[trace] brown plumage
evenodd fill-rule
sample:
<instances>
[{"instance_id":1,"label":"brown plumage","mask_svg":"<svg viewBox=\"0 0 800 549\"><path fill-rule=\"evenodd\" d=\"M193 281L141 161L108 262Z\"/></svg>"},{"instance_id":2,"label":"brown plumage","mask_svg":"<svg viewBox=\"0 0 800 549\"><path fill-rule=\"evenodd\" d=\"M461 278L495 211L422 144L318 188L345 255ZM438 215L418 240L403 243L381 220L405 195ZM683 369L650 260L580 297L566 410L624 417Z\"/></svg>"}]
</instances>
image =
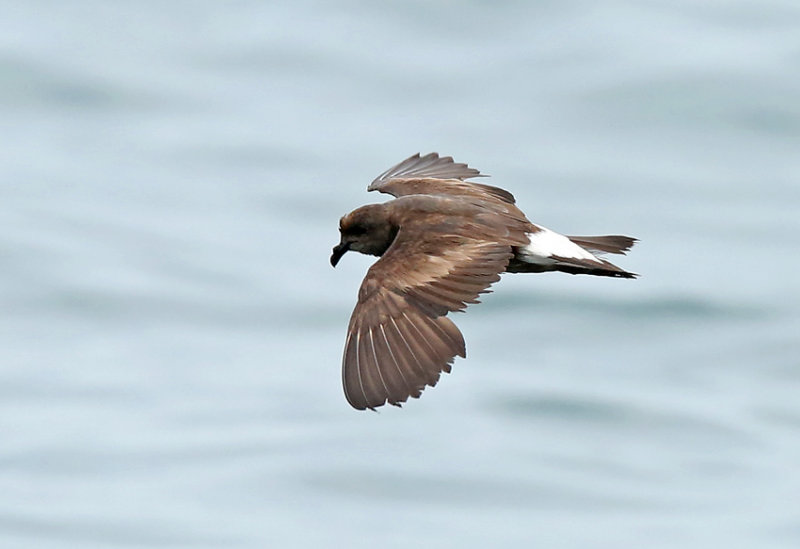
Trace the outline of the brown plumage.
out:
<instances>
[{"instance_id":1,"label":"brown plumage","mask_svg":"<svg viewBox=\"0 0 800 549\"><path fill-rule=\"evenodd\" d=\"M388 402L398 406L410 397L418 397L426 385L435 385L442 370L449 372L455 356L466 357L464 341L459 330L446 315L465 308L499 279L502 272L541 272L555 270L571 273L628 278L636 277L592 253L625 253L636 240L625 236L565 237L530 222L515 204L514 195L502 189L464 180L482 176L477 170L433 153L421 157L418 153L383 173L367 188L396 196L390 202L362 206L340 219L341 242L334 248L330 263L335 266L348 249L381 257L369 270L359 290L358 301L350 320L343 358L343 383L347 401L357 409L375 408Z\"/></svg>"}]
</instances>

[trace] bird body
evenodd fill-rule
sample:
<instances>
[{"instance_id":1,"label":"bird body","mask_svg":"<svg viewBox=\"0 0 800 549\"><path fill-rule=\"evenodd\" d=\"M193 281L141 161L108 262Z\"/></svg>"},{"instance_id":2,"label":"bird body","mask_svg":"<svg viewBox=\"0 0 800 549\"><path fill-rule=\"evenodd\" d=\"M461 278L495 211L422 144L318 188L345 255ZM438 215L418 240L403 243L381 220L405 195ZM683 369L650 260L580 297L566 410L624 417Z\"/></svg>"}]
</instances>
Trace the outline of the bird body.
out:
<instances>
[{"instance_id":1,"label":"bird body","mask_svg":"<svg viewBox=\"0 0 800 549\"><path fill-rule=\"evenodd\" d=\"M343 361L343 384L348 402L357 409L373 409L388 402L398 406L410 397L418 397L426 385L435 386L441 371L449 372L455 356L466 357L463 336L446 314L478 302L477 298L505 273L558 271L625 278L636 276L597 256L603 253L625 253L636 240L625 236L568 237L531 223L516 205L512 194L497 187L466 181L482 175L477 170L433 153L423 156L416 154L383 173L367 188L396 196L389 203L365 205L340 218L341 241L333 250L331 262L334 267L348 250L381 257L365 275L348 329Z\"/></svg>"}]
</instances>

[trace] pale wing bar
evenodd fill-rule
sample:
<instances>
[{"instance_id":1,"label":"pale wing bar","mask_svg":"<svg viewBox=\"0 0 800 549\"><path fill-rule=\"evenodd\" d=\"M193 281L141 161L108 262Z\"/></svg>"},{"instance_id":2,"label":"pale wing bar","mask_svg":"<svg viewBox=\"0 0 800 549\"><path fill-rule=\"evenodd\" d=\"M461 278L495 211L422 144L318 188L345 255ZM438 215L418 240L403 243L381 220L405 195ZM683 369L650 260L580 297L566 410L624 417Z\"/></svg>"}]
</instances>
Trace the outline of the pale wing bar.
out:
<instances>
[{"instance_id":1,"label":"pale wing bar","mask_svg":"<svg viewBox=\"0 0 800 549\"><path fill-rule=\"evenodd\" d=\"M347 400L357 409L373 409L386 403L399 405L409 397L418 397L426 386L435 386L442 371L449 372L455 356L467 356L463 336L453 322L445 316L449 312L463 309L499 279L513 253L510 245L493 242L476 241L462 244L468 249L450 258L454 262L444 275L411 283L400 273L390 274L397 263L388 252L370 271L361 288L371 288L360 293L360 298L351 318L343 361L343 383ZM393 283L375 289L374 280ZM412 269L416 278L421 273L416 269ZM424 261L424 254L416 257L418 261Z\"/></svg>"}]
</instances>

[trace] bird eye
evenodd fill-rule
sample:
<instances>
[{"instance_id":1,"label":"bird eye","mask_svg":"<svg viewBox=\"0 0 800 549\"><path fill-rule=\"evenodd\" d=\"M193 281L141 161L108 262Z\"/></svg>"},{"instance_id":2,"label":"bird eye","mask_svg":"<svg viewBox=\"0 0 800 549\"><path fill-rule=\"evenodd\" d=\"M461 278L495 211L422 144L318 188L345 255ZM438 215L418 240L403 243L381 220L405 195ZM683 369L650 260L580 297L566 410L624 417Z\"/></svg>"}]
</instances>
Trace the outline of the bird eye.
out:
<instances>
[{"instance_id":1,"label":"bird eye","mask_svg":"<svg viewBox=\"0 0 800 549\"><path fill-rule=\"evenodd\" d=\"M347 233L351 235L362 235L366 233L367 231L366 227L362 225L353 225L347 229Z\"/></svg>"}]
</instances>

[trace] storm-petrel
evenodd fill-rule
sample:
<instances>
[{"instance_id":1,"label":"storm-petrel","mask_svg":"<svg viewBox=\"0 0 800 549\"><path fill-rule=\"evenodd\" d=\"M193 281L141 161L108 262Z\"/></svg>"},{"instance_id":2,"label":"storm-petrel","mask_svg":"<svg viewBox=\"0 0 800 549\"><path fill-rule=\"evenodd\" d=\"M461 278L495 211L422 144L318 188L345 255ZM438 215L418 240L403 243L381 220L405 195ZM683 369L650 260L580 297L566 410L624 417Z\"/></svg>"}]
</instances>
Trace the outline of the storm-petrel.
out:
<instances>
[{"instance_id":1,"label":"storm-petrel","mask_svg":"<svg viewBox=\"0 0 800 549\"><path fill-rule=\"evenodd\" d=\"M373 409L386 403L400 406L409 396L418 398L426 385L435 386L442 371L450 372L455 355L466 357L464 339L447 313L464 309L501 277L500 273L537 273L550 271L634 279L638 275L628 272L597 256L604 253L625 254L637 240L626 236L565 236L530 222L516 205L512 194L499 188L466 180L482 176L478 170L433 152L424 156L416 154L384 172L367 187L397 197L385 203L365 205L340 218L341 241L333 250L330 261L334 267L348 250L381 257L364 277L349 325L343 359L343 383L346 400L356 409Z\"/></svg>"}]
</instances>

